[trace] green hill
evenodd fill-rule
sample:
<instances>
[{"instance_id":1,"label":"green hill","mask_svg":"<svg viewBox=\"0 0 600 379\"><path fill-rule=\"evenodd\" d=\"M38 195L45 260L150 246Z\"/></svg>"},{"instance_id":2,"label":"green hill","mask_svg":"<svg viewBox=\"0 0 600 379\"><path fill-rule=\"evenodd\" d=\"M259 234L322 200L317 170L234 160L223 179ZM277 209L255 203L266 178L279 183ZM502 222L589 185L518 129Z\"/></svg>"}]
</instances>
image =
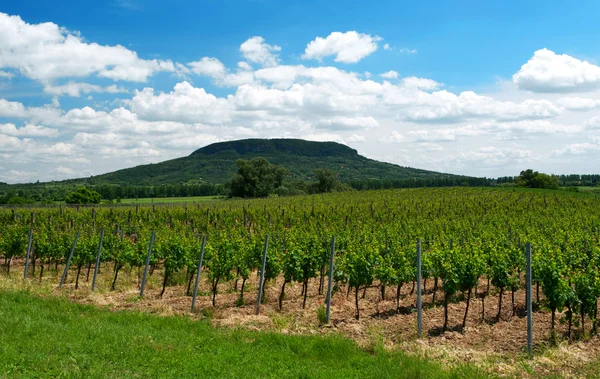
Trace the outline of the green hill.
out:
<instances>
[{"instance_id":1,"label":"green hill","mask_svg":"<svg viewBox=\"0 0 600 379\"><path fill-rule=\"evenodd\" d=\"M376 161L359 155L357 151L345 145L333 142L315 142L296 139L247 139L212 144L197 150L188 156L155 164L149 164L121 170L85 179L78 179L73 181L90 184L149 185L193 183L210 183L215 184L227 182L236 171L235 160L240 159L249 159L257 157L264 157L272 163L285 167L291 172L289 180L311 180L316 168L328 168L338 173L342 181L377 179L400 179L450 177L455 176Z\"/></svg>"}]
</instances>

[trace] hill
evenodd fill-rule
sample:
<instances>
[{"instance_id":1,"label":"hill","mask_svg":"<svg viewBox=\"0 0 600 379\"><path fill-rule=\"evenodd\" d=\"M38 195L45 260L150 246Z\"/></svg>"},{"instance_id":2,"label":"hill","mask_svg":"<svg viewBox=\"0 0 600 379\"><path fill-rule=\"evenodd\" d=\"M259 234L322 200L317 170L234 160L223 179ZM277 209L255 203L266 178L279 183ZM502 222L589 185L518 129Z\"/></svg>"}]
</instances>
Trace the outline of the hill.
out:
<instances>
[{"instance_id":1,"label":"hill","mask_svg":"<svg viewBox=\"0 0 600 379\"><path fill-rule=\"evenodd\" d=\"M257 157L264 157L272 163L282 166L290 170L290 180L312 180L315 168L327 168L339 174L341 180L346 182L355 180L457 177L457 176L401 166L369 159L358 154L356 150L342 144L331 142L315 142L296 139L247 139L241 140L215 143L197 150L188 156L159 163L143 165L76 181L88 184L151 185L195 183L208 183L217 184L227 182L236 171L235 163L237 159L251 159Z\"/></svg>"}]
</instances>

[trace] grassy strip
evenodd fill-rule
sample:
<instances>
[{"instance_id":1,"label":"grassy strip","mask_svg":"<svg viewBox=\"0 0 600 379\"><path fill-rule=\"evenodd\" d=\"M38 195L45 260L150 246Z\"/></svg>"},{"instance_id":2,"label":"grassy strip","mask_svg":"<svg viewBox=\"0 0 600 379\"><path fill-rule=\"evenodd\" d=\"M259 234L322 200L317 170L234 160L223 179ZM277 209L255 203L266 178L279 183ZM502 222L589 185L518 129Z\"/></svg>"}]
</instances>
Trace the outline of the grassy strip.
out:
<instances>
[{"instance_id":1,"label":"grassy strip","mask_svg":"<svg viewBox=\"0 0 600 379\"><path fill-rule=\"evenodd\" d=\"M444 370L434 363L398 352L388 352L377 346L370 351L362 350L351 341L338 336L295 336L240 330L215 329L207 322L194 321L184 317L164 317L132 311L110 311L96 307L77 304L55 297L40 298L25 291L0 291L0 319L3 325L0 335L0 377L236 377L279 377L408 378L439 378L478 377L482 375L469 365L452 372Z\"/></svg>"}]
</instances>

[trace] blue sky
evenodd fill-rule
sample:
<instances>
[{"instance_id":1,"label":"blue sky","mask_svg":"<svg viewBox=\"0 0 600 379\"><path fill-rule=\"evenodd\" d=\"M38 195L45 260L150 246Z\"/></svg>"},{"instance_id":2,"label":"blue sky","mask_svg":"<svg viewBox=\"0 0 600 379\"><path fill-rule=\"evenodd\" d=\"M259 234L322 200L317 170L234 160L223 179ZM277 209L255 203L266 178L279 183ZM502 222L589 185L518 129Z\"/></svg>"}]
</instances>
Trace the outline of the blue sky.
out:
<instances>
[{"instance_id":1,"label":"blue sky","mask_svg":"<svg viewBox=\"0 0 600 379\"><path fill-rule=\"evenodd\" d=\"M0 142L0 181L17 182L87 176L129 166L179 157L214 141L252 137L297 137L346 143L370 157L407 166L479 176L513 175L528 167L555 173L588 173L597 171L600 153L600 55L596 45L600 32L596 19L600 6L598 2L580 2L575 6L559 1L500 2L478 1L381 2L337 1L147 1L137 0L53 2L24 0L0 5Z\"/></svg>"}]
</instances>

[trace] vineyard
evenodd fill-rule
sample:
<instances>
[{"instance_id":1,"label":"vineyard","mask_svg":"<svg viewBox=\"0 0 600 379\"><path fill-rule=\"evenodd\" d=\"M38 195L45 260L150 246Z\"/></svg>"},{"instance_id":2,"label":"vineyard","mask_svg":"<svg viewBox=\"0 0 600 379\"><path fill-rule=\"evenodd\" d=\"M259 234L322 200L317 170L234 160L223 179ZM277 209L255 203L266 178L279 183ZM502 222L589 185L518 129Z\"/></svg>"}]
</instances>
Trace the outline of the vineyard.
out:
<instances>
[{"instance_id":1,"label":"vineyard","mask_svg":"<svg viewBox=\"0 0 600 379\"><path fill-rule=\"evenodd\" d=\"M535 345L559 339L584 339L598 333L597 309L600 292L600 198L543 192L475 188L446 188L373 191L300 197L202 202L171 205L146 205L107 207L45 207L0 209L0 254L5 275L22 278L27 254L27 278L33 283L46 280L73 290L91 289L93 277L96 291L112 292L144 288L146 275L161 284L146 291L145 296L159 298L174 291L190 300L197 280L201 288L196 313L210 307L255 309L259 295L264 305L281 312L318 308L320 321L325 324L323 303L327 298L329 269L333 275L331 317L334 324L356 319L384 317L391 322L399 315L416 313L416 290L422 287L424 307L438 306L443 317L430 321L425 312L425 334L434 339L448 330L460 331L474 325L524 318L525 244L531 243L534 314L538 315L534 328L550 331L536 336ZM417 283L417 240L420 240L422 282ZM350 316L336 299L345 299L353 308ZM416 323L404 327L416 331ZM95 284L95 274L104 279ZM334 265L330 265L332 246ZM376 309L376 315L364 310Z\"/></svg>"}]
</instances>

